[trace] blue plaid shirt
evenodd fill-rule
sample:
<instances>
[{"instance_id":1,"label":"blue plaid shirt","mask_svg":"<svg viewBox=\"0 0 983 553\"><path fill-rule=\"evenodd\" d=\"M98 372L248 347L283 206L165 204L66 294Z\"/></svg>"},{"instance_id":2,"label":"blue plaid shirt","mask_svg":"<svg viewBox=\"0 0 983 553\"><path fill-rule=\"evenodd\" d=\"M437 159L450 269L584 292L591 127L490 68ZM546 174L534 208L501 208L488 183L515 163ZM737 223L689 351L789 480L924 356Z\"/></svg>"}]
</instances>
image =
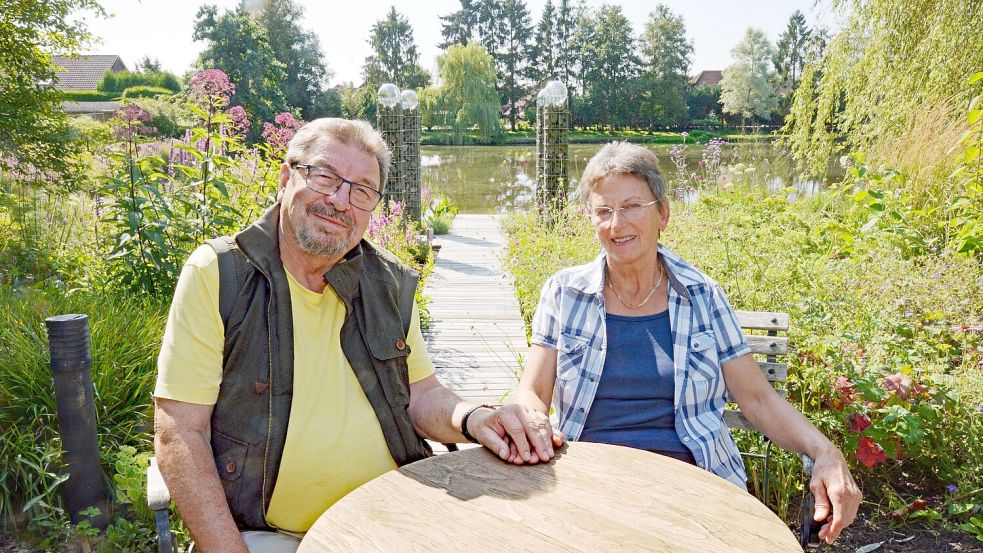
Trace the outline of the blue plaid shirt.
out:
<instances>
[{"instance_id":1,"label":"blue plaid shirt","mask_svg":"<svg viewBox=\"0 0 983 553\"><path fill-rule=\"evenodd\" d=\"M675 370L674 388L675 427L680 439L692 452L699 466L746 489L746 472L736 444L722 416L728 398L720 365L750 351L733 309L718 284L660 244L659 253L669 279L669 310ZM558 428L572 441L580 437L599 384L605 360L606 336L603 290L605 255L603 251L593 262L559 271L544 284L533 322L532 343L557 350L557 375L553 399L559 421Z\"/></svg>"}]
</instances>

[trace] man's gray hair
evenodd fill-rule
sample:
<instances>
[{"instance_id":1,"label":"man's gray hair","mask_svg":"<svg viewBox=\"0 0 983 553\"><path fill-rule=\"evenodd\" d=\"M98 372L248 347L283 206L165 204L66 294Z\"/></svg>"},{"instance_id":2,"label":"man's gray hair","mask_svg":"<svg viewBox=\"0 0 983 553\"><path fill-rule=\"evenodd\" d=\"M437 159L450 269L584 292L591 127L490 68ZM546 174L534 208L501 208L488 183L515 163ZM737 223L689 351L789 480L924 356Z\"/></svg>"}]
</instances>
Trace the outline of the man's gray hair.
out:
<instances>
[{"instance_id":1,"label":"man's gray hair","mask_svg":"<svg viewBox=\"0 0 983 553\"><path fill-rule=\"evenodd\" d=\"M658 169L656 156L650 149L624 141L607 143L591 158L585 168L579 181L579 191L582 203L586 206L591 191L598 182L609 176L620 174L630 174L638 177L645 181L651 190L656 200L662 205L666 202L666 193L664 181Z\"/></svg>"},{"instance_id":2,"label":"man's gray hair","mask_svg":"<svg viewBox=\"0 0 983 553\"><path fill-rule=\"evenodd\" d=\"M384 191L391 159L391 153L381 134L365 121L336 118L318 118L303 125L289 142L285 160L287 164L302 163L332 140L357 147L376 158L379 166L380 184L380 192Z\"/></svg>"}]
</instances>

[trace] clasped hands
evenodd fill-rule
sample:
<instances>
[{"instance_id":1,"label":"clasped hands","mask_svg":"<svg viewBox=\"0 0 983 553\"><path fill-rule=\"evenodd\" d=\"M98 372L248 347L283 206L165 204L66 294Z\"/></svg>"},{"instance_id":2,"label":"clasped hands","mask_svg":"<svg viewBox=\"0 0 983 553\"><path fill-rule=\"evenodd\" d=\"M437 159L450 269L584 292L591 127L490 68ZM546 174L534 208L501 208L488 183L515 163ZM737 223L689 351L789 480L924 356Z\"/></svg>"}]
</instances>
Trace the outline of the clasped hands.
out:
<instances>
[{"instance_id":1,"label":"clasped hands","mask_svg":"<svg viewBox=\"0 0 983 553\"><path fill-rule=\"evenodd\" d=\"M482 445L498 455L504 461L518 465L531 464L548 461L555 456L555 448L563 445L564 439L562 432L553 428L548 417L542 413L518 404L509 404L496 409L482 408L475 411L467 420L468 430Z\"/></svg>"}]
</instances>

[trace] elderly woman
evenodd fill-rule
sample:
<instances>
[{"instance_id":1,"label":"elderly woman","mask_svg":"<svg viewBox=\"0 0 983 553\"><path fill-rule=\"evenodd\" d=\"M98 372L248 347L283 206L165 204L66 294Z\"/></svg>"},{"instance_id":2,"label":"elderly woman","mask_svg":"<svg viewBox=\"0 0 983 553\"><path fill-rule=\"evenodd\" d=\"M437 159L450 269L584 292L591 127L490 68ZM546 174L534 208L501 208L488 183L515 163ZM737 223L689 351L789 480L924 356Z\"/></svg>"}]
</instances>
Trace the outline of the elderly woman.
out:
<instances>
[{"instance_id":1,"label":"elderly woman","mask_svg":"<svg viewBox=\"0 0 983 553\"><path fill-rule=\"evenodd\" d=\"M508 406L524 423L542 428L531 453L527 444L513 444L513 456L535 464L540 443L559 444L566 439L610 443L648 450L699 466L746 489L746 472L733 438L721 415L728 397L737 402L747 418L770 439L786 449L810 455L816 461L810 486L816 497L815 520L825 521L819 537L831 543L854 518L861 496L840 451L769 386L750 351L733 309L719 285L658 242L671 214L654 153L645 148L623 142L607 144L588 162L580 182L580 194L602 250L593 262L560 271L545 283L533 322L532 344L522 379ZM558 430L551 428L547 417L551 401L556 407Z\"/></svg>"}]
</instances>

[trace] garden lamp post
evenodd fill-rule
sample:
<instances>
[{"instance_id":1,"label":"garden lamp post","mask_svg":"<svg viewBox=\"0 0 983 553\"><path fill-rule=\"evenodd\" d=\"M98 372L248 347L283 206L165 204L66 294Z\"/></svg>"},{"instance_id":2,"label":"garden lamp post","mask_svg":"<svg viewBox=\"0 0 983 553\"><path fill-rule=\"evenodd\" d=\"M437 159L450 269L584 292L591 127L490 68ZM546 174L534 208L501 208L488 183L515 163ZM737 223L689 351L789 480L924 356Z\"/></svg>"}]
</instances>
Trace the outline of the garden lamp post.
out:
<instances>
[{"instance_id":1,"label":"garden lamp post","mask_svg":"<svg viewBox=\"0 0 983 553\"><path fill-rule=\"evenodd\" d=\"M549 211L559 209L564 203L569 180L567 163L569 139L569 117L567 88L561 81L554 80L547 83L537 96L536 134L537 138L537 203L546 206Z\"/></svg>"},{"instance_id":2,"label":"garden lamp post","mask_svg":"<svg viewBox=\"0 0 983 553\"><path fill-rule=\"evenodd\" d=\"M64 463L68 469L69 477L63 484L63 498L72 523L77 524L82 520L88 520L93 527L103 529L107 526L109 518L109 496L101 467L98 445L91 370L92 362L88 319L86 315L71 314L46 318L50 353L50 360ZM92 507L100 509L98 515L86 517L80 512Z\"/></svg>"},{"instance_id":3,"label":"garden lamp post","mask_svg":"<svg viewBox=\"0 0 983 553\"><path fill-rule=\"evenodd\" d=\"M418 94L412 90L403 90L400 96L400 103L403 114L403 141L402 174L404 180L405 202L405 211L413 221L420 221L422 216L421 195L421 170L420 161L421 119Z\"/></svg>"},{"instance_id":4,"label":"garden lamp post","mask_svg":"<svg viewBox=\"0 0 983 553\"><path fill-rule=\"evenodd\" d=\"M393 201L405 204L405 187L402 169L403 165L402 160L404 150L403 137L403 108L400 104L400 92L398 87L390 82L380 86L377 93L378 111L377 121L379 130L392 154L388 178L386 183L383 198L384 207L388 209Z\"/></svg>"}]
</instances>

